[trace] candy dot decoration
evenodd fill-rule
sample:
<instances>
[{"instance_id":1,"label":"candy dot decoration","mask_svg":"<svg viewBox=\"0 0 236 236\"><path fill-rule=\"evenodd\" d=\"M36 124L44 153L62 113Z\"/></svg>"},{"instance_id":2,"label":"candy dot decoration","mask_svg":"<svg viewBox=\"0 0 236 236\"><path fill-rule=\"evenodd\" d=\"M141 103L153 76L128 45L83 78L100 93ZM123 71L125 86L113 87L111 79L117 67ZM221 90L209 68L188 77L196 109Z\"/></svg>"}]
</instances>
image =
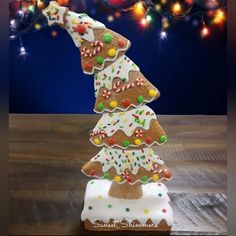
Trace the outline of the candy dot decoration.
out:
<instances>
[{"instance_id":1,"label":"candy dot decoration","mask_svg":"<svg viewBox=\"0 0 236 236\"><path fill-rule=\"evenodd\" d=\"M149 96L151 97L155 97L156 95L156 91L152 89L150 90L149 91Z\"/></svg>"},{"instance_id":2,"label":"candy dot decoration","mask_svg":"<svg viewBox=\"0 0 236 236\"><path fill-rule=\"evenodd\" d=\"M130 208L125 208L126 213L127 212L130 212Z\"/></svg>"},{"instance_id":3,"label":"candy dot decoration","mask_svg":"<svg viewBox=\"0 0 236 236\"><path fill-rule=\"evenodd\" d=\"M162 209L162 212L165 213L168 211L166 209Z\"/></svg>"},{"instance_id":4,"label":"candy dot decoration","mask_svg":"<svg viewBox=\"0 0 236 236\"><path fill-rule=\"evenodd\" d=\"M144 176L140 178L141 181L145 183L146 182L148 181L148 176Z\"/></svg>"},{"instance_id":5,"label":"candy dot decoration","mask_svg":"<svg viewBox=\"0 0 236 236\"><path fill-rule=\"evenodd\" d=\"M117 101L111 101L109 105L110 105L111 108L116 108L118 105Z\"/></svg>"},{"instance_id":6,"label":"candy dot decoration","mask_svg":"<svg viewBox=\"0 0 236 236\"><path fill-rule=\"evenodd\" d=\"M103 111L105 109L105 105L103 103L99 103L98 105L98 109L99 111Z\"/></svg>"},{"instance_id":7,"label":"candy dot decoration","mask_svg":"<svg viewBox=\"0 0 236 236\"><path fill-rule=\"evenodd\" d=\"M113 146L116 142L114 138L109 138L108 140L108 144L111 146Z\"/></svg>"},{"instance_id":8,"label":"candy dot decoration","mask_svg":"<svg viewBox=\"0 0 236 236\"><path fill-rule=\"evenodd\" d=\"M113 36L111 34L107 33L103 35L103 41L106 43L111 43L113 38Z\"/></svg>"},{"instance_id":9,"label":"candy dot decoration","mask_svg":"<svg viewBox=\"0 0 236 236\"><path fill-rule=\"evenodd\" d=\"M143 213L144 211L144 214L149 214L151 212L147 209L144 209Z\"/></svg>"},{"instance_id":10,"label":"candy dot decoration","mask_svg":"<svg viewBox=\"0 0 236 236\"><path fill-rule=\"evenodd\" d=\"M152 177L154 181L157 181L159 178L160 177L156 174L155 173Z\"/></svg>"},{"instance_id":11,"label":"candy dot decoration","mask_svg":"<svg viewBox=\"0 0 236 236\"><path fill-rule=\"evenodd\" d=\"M107 205L108 208L112 208L112 205L110 204Z\"/></svg>"},{"instance_id":12,"label":"candy dot decoration","mask_svg":"<svg viewBox=\"0 0 236 236\"><path fill-rule=\"evenodd\" d=\"M130 100L128 99L124 99L122 102L122 106L126 108L128 108L131 104Z\"/></svg>"},{"instance_id":13,"label":"candy dot decoration","mask_svg":"<svg viewBox=\"0 0 236 236\"><path fill-rule=\"evenodd\" d=\"M162 135L160 138L160 142L163 143L167 142L168 140L167 136L166 135Z\"/></svg>"},{"instance_id":14,"label":"candy dot decoration","mask_svg":"<svg viewBox=\"0 0 236 236\"><path fill-rule=\"evenodd\" d=\"M79 24L75 29L75 31L82 35L84 35L86 32L86 26L83 24Z\"/></svg>"},{"instance_id":15,"label":"candy dot decoration","mask_svg":"<svg viewBox=\"0 0 236 236\"><path fill-rule=\"evenodd\" d=\"M108 55L108 56L113 57L116 55L116 49L115 48L111 48L110 50L109 48Z\"/></svg>"},{"instance_id":16,"label":"candy dot decoration","mask_svg":"<svg viewBox=\"0 0 236 236\"><path fill-rule=\"evenodd\" d=\"M121 177L119 176L115 176L113 180L116 182L120 182L121 181Z\"/></svg>"},{"instance_id":17,"label":"candy dot decoration","mask_svg":"<svg viewBox=\"0 0 236 236\"><path fill-rule=\"evenodd\" d=\"M88 62L89 63L85 63L83 67L85 71L91 71L92 69L92 65Z\"/></svg>"},{"instance_id":18,"label":"candy dot decoration","mask_svg":"<svg viewBox=\"0 0 236 236\"><path fill-rule=\"evenodd\" d=\"M105 59L101 56L98 56L96 59L97 63L101 65L103 64L104 60Z\"/></svg>"},{"instance_id":19,"label":"candy dot decoration","mask_svg":"<svg viewBox=\"0 0 236 236\"><path fill-rule=\"evenodd\" d=\"M153 138L151 137L147 137L145 140L145 141L147 144L151 144L153 142Z\"/></svg>"},{"instance_id":20,"label":"candy dot decoration","mask_svg":"<svg viewBox=\"0 0 236 236\"><path fill-rule=\"evenodd\" d=\"M130 141L129 140L125 140L124 142L123 140L123 145L124 147L128 147L130 145Z\"/></svg>"},{"instance_id":21,"label":"candy dot decoration","mask_svg":"<svg viewBox=\"0 0 236 236\"><path fill-rule=\"evenodd\" d=\"M134 141L137 146L140 146L142 143L143 142L139 139L135 139L135 141Z\"/></svg>"},{"instance_id":22,"label":"candy dot decoration","mask_svg":"<svg viewBox=\"0 0 236 236\"><path fill-rule=\"evenodd\" d=\"M143 96L138 96L137 99L138 104L139 103L143 103L144 101L144 100Z\"/></svg>"},{"instance_id":23,"label":"candy dot decoration","mask_svg":"<svg viewBox=\"0 0 236 236\"><path fill-rule=\"evenodd\" d=\"M107 172L103 174L103 178L105 179L109 179L110 178L110 174Z\"/></svg>"},{"instance_id":24,"label":"candy dot decoration","mask_svg":"<svg viewBox=\"0 0 236 236\"><path fill-rule=\"evenodd\" d=\"M94 141L95 144L98 145L102 142L97 138L95 138Z\"/></svg>"},{"instance_id":25,"label":"candy dot decoration","mask_svg":"<svg viewBox=\"0 0 236 236\"><path fill-rule=\"evenodd\" d=\"M91 206L89 206L88 209L91 210L94 208Z\"/></svg>"},{"instance_id":26,"label":"candy dot decoration","mask_svg":"<svg viewBox=\"0 0 236 236\"><path fill-rule=\"evenodd\" d=\"M125 41L122 39L118 39L118 45L121 49L122 48L125 46Z\"/></svg>"}]
</instances>

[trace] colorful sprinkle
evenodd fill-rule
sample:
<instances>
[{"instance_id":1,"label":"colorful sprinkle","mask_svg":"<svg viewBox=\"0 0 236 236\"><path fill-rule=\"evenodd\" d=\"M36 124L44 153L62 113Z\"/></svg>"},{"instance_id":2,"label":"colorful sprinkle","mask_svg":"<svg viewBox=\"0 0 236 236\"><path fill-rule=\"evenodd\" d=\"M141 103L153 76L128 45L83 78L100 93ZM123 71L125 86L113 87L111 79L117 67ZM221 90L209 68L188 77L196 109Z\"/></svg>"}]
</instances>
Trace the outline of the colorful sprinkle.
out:
<instances>
[{"instance_id":1,"label":"colorful sprinkle","mask_svg":"<svg viewBox=\"0 0 236 236\"><path fill-rule=\"evenodd\" d=\"M128 147L130 144L129 140L125 140L124 142L123 140L123 145L124 147Z\"/></svg>"},{"instance_id":2,"label":"colorful sprinkle","mask_svg":"<svg viewBox=\"0 0 236 236\"><path fill-rule=\"evenodd\" d=\"M95 144L99 145L101 143L99 139L97 138L95 138L94 141Z\"/></svg>"},{"instance_id":3,"label":"colorful sprinkle","mask_svg":"<svg viewBox=\"0 0 236 236\"><path fill-rule=\"evenodd\" d=\"M109 48L108 55L108 56L113 57L116 55L116 49L115 48L111 48L110 50Z\"/></svg>"},{"instance_id":4,"label":"colorful sprinkle","mask_svg":"<svg viewBox=\"0 0 236 236\"><path fill-rule=\"evenodd\" d=\"M115 176L113 180L116 182L120 182L121 181L121 177L119 176Z\"/></svg>"},{"instance_id":5,"label":"colorful sprinkle","mask_svg":"<svg viewBox=\"0 0 236 236\"><path fill-rule=\"evenodd\" d=\"M101 111L105 109L105 105L103 103L99 103L98 106L98 110L100 110Z\"/></svg>"},{"instance_id":6,"label":"colorful sprinkle","mask_svg":"<svg viewBox=\"0 0 236 236\"><path fill-rule=\"evenodd\" d=\"M151 97L155 97L156 95L156 91L152 89L150 90L149 91L149 96Z\"/></svg>"},{"instance_id":7,"label":"colorful sprinkle","mask_svg":"<svg viewBox=\"0 0 236 236\"><path fill-rule=\"evenodd\" d=\"M111 34L107 33L103 35L103 41L106 43L110 43L112 41L113 37Z\"/></svg>"},{"instance_id":8,"label":"colorful sprinkle","mask_svg":"<svg viewBox=\"0 0 236 236\"><path fill-rule=\"evenodd\" d=\"M159 178L160 177L156 174L155 173L152 177L154 181L157 181Z\"/></svg>"},{"instance_id":9,"label":"colorful sprinkle","mask_svg":"<svg viewBox=\"0 0 236 236\"><path fill-rule=\"evenodd\" d=\"M138 96L137 99L138 104L139 103L143 103L144 102L144 98L142 96Z\"/></svg>"},{"instance_id":10,"label":"colorful sprinkle","mask_svg":"<svg viewBox=\"0 0 236 236\"><path fill-rule=\"evenodd\" d=\"M118 105L117 101L111 101L110 104L109 104L111 108L114 108L118 106Z\"/></svg>"},{"instance_id":11,"label":"colorful sprinkle","mask_svg":"<svg viewBox=\"0 0 236 236\"><path fill-rule=\"evenodd\" d=\"M163 143L167 141L168 139L166 135L162 135L160 138L160 142Z\"/></svg>"},{"instance_id":12,"label":"colorful sprinkle","mask_svg":"<svg viewBox=\"0 0 236 236\"><path fill-rule=\"evenodd\" d=\"M96 59L97 63L101 65L103 64L104 60L105 59L101 56L98 56Z\"/></svg>"},{"instance_id":13,"label":"colorful sprinkle","mask_svg":"<svg viewBox=\"0 0 236 236\"><path fill-rule=\"evenodd\" d=\"M139 146L142 144L142 141L139 139L135 139L135 143L138 147Z\"/></svg>"}]
</instances>

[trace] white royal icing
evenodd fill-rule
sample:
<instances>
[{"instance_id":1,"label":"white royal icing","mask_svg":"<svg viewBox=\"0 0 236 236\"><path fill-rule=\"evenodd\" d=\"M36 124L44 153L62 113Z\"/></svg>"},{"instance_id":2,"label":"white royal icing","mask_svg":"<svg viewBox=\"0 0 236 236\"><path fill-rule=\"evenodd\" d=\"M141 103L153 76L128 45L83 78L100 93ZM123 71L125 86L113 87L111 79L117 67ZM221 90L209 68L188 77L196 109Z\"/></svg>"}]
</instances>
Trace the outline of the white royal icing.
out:
<instances>
[{"instance_id":1,"label":"white royal icing","mask_svg":"<svg viewBox=\"0 0 236 236\"><path fill-rule=\"evenodd\" d=\"M148 130L149 129L151 120L152 120L156 119L156 115L152 109L145 105L144 105L140 107L126 112L108 113L103 114L101 119L99 120L97 124L93 130L93 132L96 132L100 130L104 130L109 138L110 137L116 132L116 131L121 130L129 137L133 134L136 128L140 127L144 129L144 130Z\"/></svg>"},{"instance_id":2,"label":"white royal icing","mask_svg":"<svg viewBox=\"0 0 236 236\"><path fill-rule=\"evenodd\" d=\"M143 196L139 199L124 199L114 198L108 195L109 190L111 185L111 182L107 180L90 180L87 185L85 194L84 207L81 216L82 221L88 220L93 223L94 221L99 220L108 223L111 218L119 222L124 219L131 223L135 219L139 221L141 224L145 224L148 219L151 219L154 224L158 225L161 220L165 220L168 226L171 226L173 223L173 211L169 203L170 200L167 194L167 189L165 185L161 183L150 183L142 186L143 190Z\"/></svg>"},{"instance_id":3,"label":"white royal icing","mask_svg":"<svg viewBox=\"0 0 236 236\"><path fill-rule=\"evenodd\" d=\"M83 39L88 41L90 42L94 42L95 39L93 31L95 29L104 29L106 28L104 24L100 22L93 19L86 14L84 13L81 14L70 11L66 14L66 24L65 22L66 29L72 38L76 46L79 47L81 46L81 41L82 43ZM84 35L80 35L79 33L74 31L74 27L78 26L80 24L86 24L87 26L86 32Z\"/></svg>"},{"instance_id":4,"label":"white royal icing","mask_svg":"<svg viewBox=\"0 0 236 236\"><path fill-rule=\"evenodd\" d=\"M45 16L47 19L49 27L55 24L59 24L63 25L64 23L64 15L68 8L60 6L57 2L51 0L47 8L45 8L42 12Z\"/></svg>"},{"instance_id":5,"label":"white royal icing","mask_svg":"<svg viewBox=\"0 0 236 236\"><path fill-rule=\"evenodd\" d=\"M125 55L123 55L117 60L112 64L100 72L95 75L94 85L95 91L95 97L99 96L98 95L99 89L102 87L106 88L110 90L112 89L112 85L113 79L117 77L127 82L129 81L129 72L132 71L140 71L139 67L130 59Z\"/></svg>"},{"instance_id":6,"label":"white royal icing","mask_svg":"<svg viewBox=\"0 0 236 236\"><path fill-rule=\"evenodd\" d=\"M106 172L111 169L110 168L114 167L115 168L118 175L121 175L126 169L130 170L132 174L136 175L140 167L142 167L148 171L152 170L153 164L153 163L157 163L158 164L163 165L164 163L160 158L159 156L155 154L153 150L150 148L145 148L141 150L127 150L113 149L103 148L97 155L90 160L92 162L100 162L102 166L102 172Z\"/></svg>"}]
</instances>

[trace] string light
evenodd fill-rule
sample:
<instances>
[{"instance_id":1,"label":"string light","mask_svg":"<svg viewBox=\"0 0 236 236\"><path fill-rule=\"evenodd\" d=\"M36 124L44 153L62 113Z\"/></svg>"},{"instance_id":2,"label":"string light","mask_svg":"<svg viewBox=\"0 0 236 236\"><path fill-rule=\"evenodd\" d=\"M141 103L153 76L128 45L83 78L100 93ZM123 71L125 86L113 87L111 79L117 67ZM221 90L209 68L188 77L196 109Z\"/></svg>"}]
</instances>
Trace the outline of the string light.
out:
<instances>
[{"instance_id":1,"label":"string light","mask_svg":"<svg viewBox=\"0 0 236 236\"><path fill-rule=\"evenodd\" d=\"M173 4L172 9L173 14L175 15L179 15L181 13L182 9L182 8L179 2L175 2L177 3Z\"/></svg>"},{"instance_id":2,"label":"string light","mask_svg":"<svg viewBox=\"0 0 236 236\"><path fill-rule=\"evenodd\" d=\"M159 38L163 40L167 38L167 32L163 30L161 31L159 36L161 37Z\"/></svg>"},{"instance_id":3,"label":"string light","mask_svg":"<svg viewBox=\"0 0 236 236\"><path fill-rule=\"evenodd\" d=\"M221 24L225 19L225 14L223 10L217 10L213 20L214 25L215 24Z\"/></svg>"},{"instance_id":4,"label":"string light","mask_svg":"<svg viewBox=\"0 0 236 236\"><path fill-rule=\"evenodd\" d=\"M146 18L146 19L149 24L152 20L152 19L151 15L147 15Z\"/></svg>"},{"instance_id":5,"label":"string light","mask_svg":"<svg viewBox=\"0 0 236 236\"><path fill-rule=\"evenodd\" d=\"M109 23L110 22L113 22L114 21L114 17L111 15L109 15L107 19Z\"/></svg>"},{"instance_id":6,"label":"string light","mask_svg":"<svg viewBox=\"0 0 236 236\"><path fill-rule=\"evenodd\" d=\"M26 50L24 46L22 46L21 45L20 50L19 56L21 57L25 57L27 54Z\"/></svg>"},{"instance_id":7,"label":"string light","mask_svg":"<svg viewBox=\"0 0 236 236\"><path fill-rule=\"evenodd\" d=\"M142 18L140 22L141 26L146 27L148 24L148 22L146 18Z\"/></svg>"},{"instance_id":8,"label":"string light","mask_svg":"<svg viewBox=\"0 0 236 236\"><path fill-rule=\"evenodd\" d=\"M145 13L145 9L142 3L143 2L139 2L135 4L133 8L134 13L136 17L143 17Z\"/></svg>"},{"instance_id":9,"label":"string light","mask_svg":"<svg viewBox=\"0 0 236 236\"><path fill-rule=\"evenodd\" d=\"M206 26L204 26L201 30L201 37L204 38L208 36L209 36L210 32L208 27Z\"/></svg>"}]
</instances>

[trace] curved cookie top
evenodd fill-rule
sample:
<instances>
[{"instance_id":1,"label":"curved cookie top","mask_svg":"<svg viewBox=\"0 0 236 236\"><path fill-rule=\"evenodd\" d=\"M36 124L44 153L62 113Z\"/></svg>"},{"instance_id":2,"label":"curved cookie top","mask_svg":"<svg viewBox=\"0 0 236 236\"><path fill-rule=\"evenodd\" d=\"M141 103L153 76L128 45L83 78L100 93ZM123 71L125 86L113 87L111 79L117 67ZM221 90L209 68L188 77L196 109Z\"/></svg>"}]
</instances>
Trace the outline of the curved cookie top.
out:
<instances>
[{"instance_id":1,"label":"curved cookie top","mask_svg":"<svg viewBox=\"0 0 236 236\"><path fill-rule=\"evenodd\" d=\"M129 80L129 72L132 71L140 71L139 67L130 59L125 55L123 55L112 64L106 68L102 71L96 74L94 78L95 98L96 96L97 98L99 89L102 87L106 88L110 90L112 89L112 85L114 78L119 78L123 81L128 82Z\"/></svg>"},{"instance_id":2,"label":"curved cookie top","mask_svg":"<svg viewBox=\"0 0 236 236\"><path fill-rule=\"evenodd\" d=\"M140 107L126 112L108 113L102 115L102 117L98 122L94 129L93 130L93 134L102 130L105 131L107 136L110 137L118 130L122 130L129 138L132 135L137 127L141 127L146 130L148 130L149 129L151 120L152 120L156 119L156 115L152 109L145 105L144 105Z\"/></svg>"}]
</instances>

